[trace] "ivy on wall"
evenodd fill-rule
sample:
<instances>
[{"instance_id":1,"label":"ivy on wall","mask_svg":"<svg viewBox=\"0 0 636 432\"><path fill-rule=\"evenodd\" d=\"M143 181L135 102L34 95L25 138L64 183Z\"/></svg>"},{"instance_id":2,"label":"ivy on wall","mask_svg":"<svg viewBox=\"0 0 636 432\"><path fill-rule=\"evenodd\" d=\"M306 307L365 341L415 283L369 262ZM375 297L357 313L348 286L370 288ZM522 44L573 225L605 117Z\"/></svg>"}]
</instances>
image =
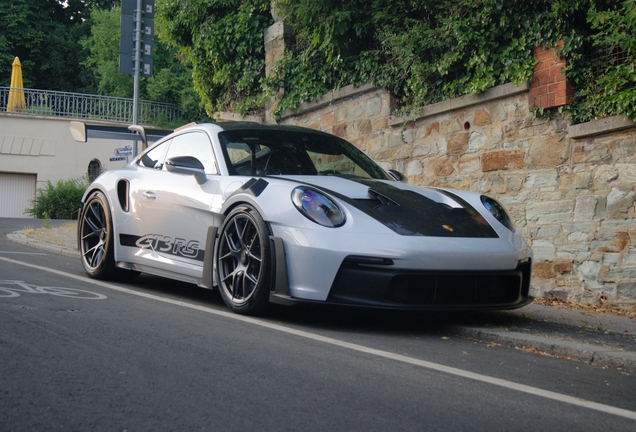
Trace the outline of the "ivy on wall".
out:
<instances>
[{"instance_id":1,"label":"ivy on wall","mask_svg":"<svg viewBox=\"0 0 636 432\"><path fill-rule=\"evenodd\" d=\"M587 43L590 51L600 53L601 62L594 62L584 55L572 55L573 60L567 71L567 76L577 90L575 98L569 109L573 122L578 123L613 115L623 115L636 122L636 0L614 1L604 9L593 3L587 14L587 21L592 31L591 35L586 39L582 37L572 38L578 46Z\"/></svg>"},{"instance_id":2,"label":"ivy on wall","mask_svg":"<svg viewBox=\"0 0 636 432\"><path fill-rule=\"evenodd\" d=\"M518 84L531 78L535 62L531 53L536 45L554 46L559 39L565 42L560 54L569 62L565 74L576 90L576 99L568 108L574 121L580 122L603 116L621 114L636 119L636 73L634 69L636 0L435 0L276 0L276 7L288 25L294 29L294 42L268 78L264 76L263 33L272 22L270 2L265 0L157 0L158 30L180 50L182 58L193 65L195 86L205 102L208 111L229 110L244 114L262 110L269 95L280 94L275 116L340 87L372 82L394 94L404 114L428 104L465 94L482 92L493 86L510 82ZM625 56L620 65L608 64L600 77L591 74L592 65L587 54L594 47L620 47Z\"/></svg>"}]
</instances>

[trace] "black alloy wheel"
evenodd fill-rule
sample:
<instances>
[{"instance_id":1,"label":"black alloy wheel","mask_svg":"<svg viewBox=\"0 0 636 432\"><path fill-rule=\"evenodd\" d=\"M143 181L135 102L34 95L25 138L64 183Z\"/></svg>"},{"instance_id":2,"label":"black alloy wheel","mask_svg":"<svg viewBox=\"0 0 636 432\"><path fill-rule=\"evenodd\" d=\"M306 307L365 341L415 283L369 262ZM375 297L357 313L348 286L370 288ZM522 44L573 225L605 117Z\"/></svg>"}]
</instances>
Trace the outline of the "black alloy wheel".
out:
<instances>
[{"instance_id":1,"label":"black alloy wheel","mask_svg":"<svg viewBox=\"0 0 636 432\"><path fill-rule=\"evenodd\" d=\"M86 201L81 211L78 228L78 247L84 269L90 277L98 279L131 279L137 276L139 272L122 269L115 266L114 250L111 213L106 199L101 192L93 192Z\"/></svg>"},{"instance_id":2,"label":"black alloy wheel","mask_svg":"<svg viewBox=\"0 0 636 432\"><path fill-rule=\"evenodd\" d=\"M262 312L267 308L269 300L271 252L269 246L269 229L258 212L252 206L242 205L233 210L226 218L221 228L215 258L218 280L221 295L226 304L235 312L246 314L254 314Z\"/></svg>"}]
</instances>

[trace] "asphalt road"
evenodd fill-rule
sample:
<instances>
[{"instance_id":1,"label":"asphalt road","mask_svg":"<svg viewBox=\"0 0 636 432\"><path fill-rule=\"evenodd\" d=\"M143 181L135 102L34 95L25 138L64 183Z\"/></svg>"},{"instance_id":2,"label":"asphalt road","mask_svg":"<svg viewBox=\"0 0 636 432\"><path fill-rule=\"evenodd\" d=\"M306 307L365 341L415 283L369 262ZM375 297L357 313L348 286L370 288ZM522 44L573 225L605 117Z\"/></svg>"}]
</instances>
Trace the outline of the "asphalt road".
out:
<instances>
[{"instance_id":1,"label":"asphalt road","mask_svg":"<svg viewBox=\"0 0 636 432\"><path fill-rule=\"evenodd\" d=\"M8 241L4 234L26 226L37 226L37 221L0 219L0 431L57 431L256 430L349 431L392 430L630 430L636 430L636 376L625 373L448 336L443 329L470 320L495 318L493 314L414 314L318 307L277 308L267 317L252 319L228 313L217 293L156 277L142 276L130 284L103 283L87 279L77 259L47 253Z\"/></svg>"}]
</instances>

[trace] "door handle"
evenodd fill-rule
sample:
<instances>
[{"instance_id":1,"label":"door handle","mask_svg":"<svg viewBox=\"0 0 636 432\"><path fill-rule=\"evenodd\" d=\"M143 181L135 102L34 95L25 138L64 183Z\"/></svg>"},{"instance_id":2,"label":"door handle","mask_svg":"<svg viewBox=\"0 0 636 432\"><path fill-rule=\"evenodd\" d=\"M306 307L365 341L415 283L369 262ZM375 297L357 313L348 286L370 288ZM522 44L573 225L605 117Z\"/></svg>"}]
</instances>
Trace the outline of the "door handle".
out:
<instances>
[{"instance_id":1,"label":"door handle","mask_svg":"<svg viewBox=\"0 0 636 432\"><path fill-rule=\"evenodd\" d=\"M156 199L156 196L154 192L148 191L144 191L143 194L144 197L148 199Z\"/></svg>"}]
</instances>

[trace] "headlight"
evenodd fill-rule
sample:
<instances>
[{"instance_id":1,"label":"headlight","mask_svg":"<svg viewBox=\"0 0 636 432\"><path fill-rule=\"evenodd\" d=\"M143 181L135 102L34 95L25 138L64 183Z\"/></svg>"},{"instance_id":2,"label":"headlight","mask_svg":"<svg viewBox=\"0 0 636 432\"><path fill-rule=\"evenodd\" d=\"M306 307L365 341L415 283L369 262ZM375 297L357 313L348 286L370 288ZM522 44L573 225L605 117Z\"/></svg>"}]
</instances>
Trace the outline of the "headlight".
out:
<instances>
[{"instance_id":1,"label":"headlight","mask_svg":"<svg viewBox=\"0 0 636 432\"><path fill-rule=\"evenodd\" d=\"M514 225L507 212L501 204L494 199L482 195L481 200L486 209L502 224L514 233L515 229Z\"/></svg>"},{"instance_id":2,"label":"headlight","mask_svg":"<svg viewBox=\"0 0 636 432\"><path fill-rule=\"evenodd\" d=\"M343 211L328 197L316 190L306 187L296 187L292 193L292 201L298 210L306 217L316 223L326 227L337 227L342 226L345 222L345 216Z\"/></svg>"}]
</instances>

